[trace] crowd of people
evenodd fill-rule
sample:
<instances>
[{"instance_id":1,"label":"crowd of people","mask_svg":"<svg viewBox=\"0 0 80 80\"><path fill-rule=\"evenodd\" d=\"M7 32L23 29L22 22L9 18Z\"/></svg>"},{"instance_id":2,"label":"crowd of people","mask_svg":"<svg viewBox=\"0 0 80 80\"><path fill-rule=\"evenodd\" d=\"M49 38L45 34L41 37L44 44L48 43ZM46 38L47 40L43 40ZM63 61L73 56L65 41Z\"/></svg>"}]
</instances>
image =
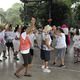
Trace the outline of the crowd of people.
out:
<instances>
[{"instance_id":1,"label":"crowd of people","mask_svg":"<svg viewBox=\"0 0 80 80\"><path fill-rule=\"evenodd\" d=\"M61 59L61 63L59 67L65 67L65 62L64 64L65 56L66 52L67 54L67 49L70 44L70 35L71 37L74 42L74 63L76 63L80 61L80 29L75 29L71 28L69 32L69 28L65 25L64 25L61 27L52 26L52 27L48 25L44 26L44 27L41 32L41 44L38 43L39 39L38 32L35 26L35 18L32 18L31 21L32 26L30 27L26 26L22 27L18 25L16 26L15 30L13 30L12 25L7 22L5 25L0 25L0 56L1 56L3 52L3 59L7 59L7 56L10 56L10 48L12 49L14 57L15 60L19 60L18 56L17 56L19 52L21 53L23 58L24 64L21 66L20 67L14 74L16 77L21 78L21 76L19 74L22 69L26 68L24 75L24 76L31 77L32 75L28 73L30 65L31 65L34 54L34 48L35 50L34 46L39 47L40 49L40 57L43 62L41 67L43 70L43 72L50 73L51 71L48 66L48 63L50 59L50 51L53 50L51 51L55 50L55 58L53 64L54 65L58 64L57 63L57 60L59 56ZM54 44L54 38L56 39L56 43L55 47L51 46ZM8 54L6 54L6 49L8 50ZM8 25L7 29L5 29L6 25ZM0 62L2 62L1 58L0 57Z\"/></svg>"}]
</instances>

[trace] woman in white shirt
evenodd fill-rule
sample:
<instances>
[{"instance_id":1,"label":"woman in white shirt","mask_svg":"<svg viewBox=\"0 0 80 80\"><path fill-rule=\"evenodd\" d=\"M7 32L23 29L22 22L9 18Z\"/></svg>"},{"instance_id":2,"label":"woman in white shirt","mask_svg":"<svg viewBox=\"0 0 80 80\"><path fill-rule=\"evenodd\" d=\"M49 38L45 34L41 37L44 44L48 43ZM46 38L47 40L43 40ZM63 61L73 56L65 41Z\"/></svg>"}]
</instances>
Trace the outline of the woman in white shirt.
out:
<instances>
[{"instance_id":1,"label":"woman in white shirt","mask_svg":"<svg viewBox=\"0 0 80 80\"><path fill-rule=\"evenodd\" d=\"M6 41L6 45L8 49L8 57L10 55L9 51L11 46L12 49L14 54L13 40L15 36L14 33L13 29L12 31L12 27L11 23L8 27L8 28L5 33Z\"/></svg>"},{"instance_id":2,"label":"woman in white shirt","mask_svg":"<svg viewBox=\"0 0 80 80\"><path fill-rule=\"evenodd\" d=\"M43 72L50 73L52 71L48 69L48 63L50 59L50 51L55 49L50 46L51 44L51 38L49 32L50 34L50 30L52 30L51 26L47 25L44 30L45 31L42 36L43 36L42 39L41 53L41 58L43 61L43 65L42 66Z\"/></svg>"},{"instance_id":3,"label":"woman in white shirt","mask_svg":"<svg viewBox=\"0 0 80 80\"><path fill-rule=\"evenodd\" d=\"M56 38L56 44L55 49L56 47L55 59L53 65L56 65L58 56L62 57L61 58L61 65L58 67L65 67L64 62L65 55L66 49L66 40L64 32L63 34L62 31L63 33L62 29L58 29L60 30L56 30L54 33Z\"/></svg>"},{"instance_id":4,"label":"woman in white shirt","mask_svg":"<svg viewBox=\"0 0 80 80\"><path fill-rule=\"evenodd\" d=\"M78 63L76 62L80 61L80 39L79 30L76 31L76 36L75 34L73 38L74 44L73 48L74 46L74 63Z\"/></svg>"},{"instance_id":5,"label":"woman in white shirt","mask_svg":"<svg viewBox=\"0 0 80 80\"><path fill-rule=\"evenodd\" d=\"M18 26L16 27L14 33L15 31L15 39L13 40L14 52L14 59L19 60L17 56L17 55L19 51L20 39L20 33L21 29L20 26Z\"/></svg>"},{"instance_id":6,"label":"woman in white shirt","mask_svg":"<svg viewBox=\"0 0 80 80\"><path fill-rule=\"evenodd\" d=\"M22 33L20 37L20 44L19 48L21 51L24 62L24 63L14 74L16 77L21 78L21 76L19 74L22 69L26 68L26 70L24 76L31 77L32 77L31 74L28 73L31 62L31 56L29 52L30 52L30 50L31 44L29 39L29 35L33 33L34 26L35 22L35 18L32 18L31 23L32 23L32 27L29 31L29 28L25 27L24 26L25 32Z\"/></svg>"}]
</instances>

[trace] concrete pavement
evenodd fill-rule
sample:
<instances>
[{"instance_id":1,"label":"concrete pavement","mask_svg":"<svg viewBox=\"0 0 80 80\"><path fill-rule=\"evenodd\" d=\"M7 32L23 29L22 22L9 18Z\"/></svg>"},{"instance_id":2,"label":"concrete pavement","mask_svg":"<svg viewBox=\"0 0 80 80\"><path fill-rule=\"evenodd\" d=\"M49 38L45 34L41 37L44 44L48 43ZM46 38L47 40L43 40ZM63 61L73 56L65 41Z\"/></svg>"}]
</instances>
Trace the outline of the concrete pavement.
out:
<instances>
[{"instance_id":1,"label":"concrete pavement","mask_svg":"<svg viewBox=\"0 0 80 80\"><path fill-rule=\"evenodd\" d=\"M80 80L80 63L78 63L74 64L74 53L73 48L72 46L74 45L72 45L68 47L68 53L66 54L65 61L65 66L67 67L63 68L59 68L58 66L60 65L60 59L59 59L57 64L59 65L53 66L52 64L54 60L54 55L55 51L51 51L51 60L49 62L49 68L51 69L51 73L43 73L42 69L41 68L42 62L40 58L40 49L36 48L35 49L35 53L33 61L33 66L31 67L30 68L29 74L30 73L32 74L32 77L31 78L25 77L24 76L24 70L19 74L23 77L20 79L19 79L14 76L14 72L23 64L23 60L21 54L19 53L18 55L20 59L19 61L14 60L13 57L13 52L11 52L10 57L9 56L7 60L3 60L2 64L1 62L0 65L0 80Z\"/></svg>"}]
</instances>

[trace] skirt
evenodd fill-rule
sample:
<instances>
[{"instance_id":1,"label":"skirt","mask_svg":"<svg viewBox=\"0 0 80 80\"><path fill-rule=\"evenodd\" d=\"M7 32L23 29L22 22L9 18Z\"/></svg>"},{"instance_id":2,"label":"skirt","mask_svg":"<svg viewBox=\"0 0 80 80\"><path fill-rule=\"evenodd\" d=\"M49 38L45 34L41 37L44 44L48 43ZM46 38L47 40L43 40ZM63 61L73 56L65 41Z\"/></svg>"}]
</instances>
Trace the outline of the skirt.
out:
<instances>
[{"instance_id":1,"label":"skirt","mask_svg":"<svg viewBox=\"0 0 80 80\"><path fill-rule=\"evenodd\" d=\"M7 39L6 42L6 46L9 47L13 47L13 40L11 39Z\"/></svg>"}]
</instances>

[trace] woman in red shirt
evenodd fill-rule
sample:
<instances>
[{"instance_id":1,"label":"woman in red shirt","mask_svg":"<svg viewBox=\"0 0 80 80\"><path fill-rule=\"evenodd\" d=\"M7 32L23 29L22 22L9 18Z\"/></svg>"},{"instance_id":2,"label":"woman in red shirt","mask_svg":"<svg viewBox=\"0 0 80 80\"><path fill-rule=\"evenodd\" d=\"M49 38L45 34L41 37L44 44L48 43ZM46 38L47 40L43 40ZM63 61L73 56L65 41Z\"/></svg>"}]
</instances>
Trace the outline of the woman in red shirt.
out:
<instances>
[{"instance_id":1,"label":"woman in red shirt","mask_svg":"<svg viewBox=\"0 0 80 80\"><path fill-rule=\"evenodd\" d=\"M26 70L24 76L32 77L31 76L31 74L28 74L29 69L31 62L31 57L30 52L29 54L31 44L28 36L32 33L33 33L34 30L35 18L32 18L31 23L32 23L32 27L29 31L29 28L25 27L25 32L22 33L20 37L20 44L19 48L21 51L24 62L24 63L14 74L16 77L21 78L21 76L19 74L20 71L26 67Z\"/></svg>"}]
</instances>

